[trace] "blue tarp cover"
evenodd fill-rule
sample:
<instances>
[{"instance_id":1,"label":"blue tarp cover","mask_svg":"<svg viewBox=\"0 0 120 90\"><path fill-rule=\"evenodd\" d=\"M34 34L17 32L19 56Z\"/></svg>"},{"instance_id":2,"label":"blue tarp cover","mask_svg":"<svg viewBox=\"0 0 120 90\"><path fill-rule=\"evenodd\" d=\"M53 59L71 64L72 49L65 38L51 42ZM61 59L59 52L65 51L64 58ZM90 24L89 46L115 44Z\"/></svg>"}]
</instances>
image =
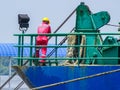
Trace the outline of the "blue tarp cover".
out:
<instances>
[{"instance_id":1,"label":"blue tarp cover","mask_svg":"<svg viewBox=\"0 0 120 90\"><path fill-rule=\"evenodd\" d=\"M0 43L0 56L13 56L14 57L18 55L18 48L14 46L18 44L14 43ZM58 49L57 50L57 55L60 57L62 57L66 56L66 48L60 48ZM24 48L24 51L23 56L29 56L30 54L30 48ZM47 55L54 49L52 48L48 48L47 51ZM33 49L33 54L35 51L33 47ZM54 54L51 56L55 56L55 52ZM52 45L51 43L50 45Z\"/></svg>"}]
</instances>

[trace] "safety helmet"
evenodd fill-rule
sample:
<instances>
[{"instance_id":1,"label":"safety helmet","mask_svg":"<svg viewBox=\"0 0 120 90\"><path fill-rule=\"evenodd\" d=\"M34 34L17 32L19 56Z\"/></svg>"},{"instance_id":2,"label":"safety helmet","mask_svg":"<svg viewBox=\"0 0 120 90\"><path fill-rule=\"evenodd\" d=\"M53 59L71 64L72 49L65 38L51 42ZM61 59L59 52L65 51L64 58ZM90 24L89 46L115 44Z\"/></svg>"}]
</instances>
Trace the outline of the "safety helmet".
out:
<instances>
[{"instance_id":1,"label":"safety helmet","mask_svg":"<svg viewBox=\"0 0 120 90\"><path fill-rule=\"evenodd\" d=\"M46 22L50 23L50 21L48 17L45 17L41 20L44 21L48 21Z\"/></svg>"}]
</instances>

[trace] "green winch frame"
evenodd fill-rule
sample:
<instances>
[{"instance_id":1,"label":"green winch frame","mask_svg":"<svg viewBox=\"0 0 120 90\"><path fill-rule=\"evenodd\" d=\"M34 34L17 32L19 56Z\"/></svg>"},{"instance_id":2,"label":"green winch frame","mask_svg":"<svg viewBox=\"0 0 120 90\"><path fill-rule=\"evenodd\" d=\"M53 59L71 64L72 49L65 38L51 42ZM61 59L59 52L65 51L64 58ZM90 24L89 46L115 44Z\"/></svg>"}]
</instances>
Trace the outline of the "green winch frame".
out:
<instances>
[{"instance_id":1,"label":"green winch frame","mask_svg":"<svg viewBox=\"0 0 120 90\"><path fill-rule=\"evenodd\" d=\"M46 57L45 60L47 60L48 65L52 66L52 63L56 63L54 64L59 65L58 62L58 60L74 61L78 60L77 65L84 64L91 65L89 64L104 65L108 65L106 64L112 65L116 65L120 64L120 60L119 55L120 57L119 48L119 41L111 35L120 35L119 33L100 33L99 27L100 28L105 25L110 21L110 16L107 11L103 11L93 14L92 14L88 6L86 5L82 2L76 9L76 24L74 30L74 32L70 33L61 33L43 34L38 34L41 35L46 35L50 37L55 37L55 44L46 47L49 48L54 48L55 50L55 57ZM36 58L33 53L36 47L42 48L40 47L45 47L47 46L35 46L35 38L39 35L37 34L14 34L14 36L18 36L18 45L14 46L18 48L18 57L16 57L14 58L18 60L18 65L20 66L24 65L24 60L25 60L29 61L29 65L32 66L33 61L37 64L39 59L41 58ZM77 49L77 56L73 55L69 57L70 56L63 57L59 57L57 56L58 48L69 48L71 47L73 49ZM64 37L66 36L69 40L69 36L73 36L77 38L74 44L58 45L58 37ZM29 57L25 57L23 56L24 50L24 48L30 48ZM26 37L29 38L28 42L26 42L30 45L26 45L25 43L25 39ZM101 39L102 35L109 35L103 40ZM83 41L81 40L84 39ZM73 53L72 50L71 52ZM73 38L72 40L74 40ZM84 40L84 44L83 42Z\"/></svg>"}]
</instances>

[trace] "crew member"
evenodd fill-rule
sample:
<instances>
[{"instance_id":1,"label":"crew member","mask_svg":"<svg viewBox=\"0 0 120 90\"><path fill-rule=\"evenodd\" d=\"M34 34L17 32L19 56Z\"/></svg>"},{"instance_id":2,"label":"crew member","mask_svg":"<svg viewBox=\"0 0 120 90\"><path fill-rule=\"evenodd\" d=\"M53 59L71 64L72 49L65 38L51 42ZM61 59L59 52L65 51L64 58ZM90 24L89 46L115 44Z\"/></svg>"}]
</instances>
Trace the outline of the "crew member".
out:
<instances>
[{"instance_id":1,"label":"crew member","mask_svg":"<svg viewBox=\"0 0 120 90\"><path fill-rule=\"evenodd\" d=\"M49 18L45 17L42 19L42 24L38 26L37 33L40 34L44 34L51 33L51 28L49 24L50 24ZM38 35L36 38L36 45L42 45L47 46L48 42L48 36L44 35L46 36ZM39 54L40 48L36 48L36 57L45 58L46 58L47 47L46 49L46 47L42 47L41 50L41 57ZM39 61L42 66L46 65L45 64L45 60L43 59L42 61L42 59Z\"/></svg>"}]
</instances>

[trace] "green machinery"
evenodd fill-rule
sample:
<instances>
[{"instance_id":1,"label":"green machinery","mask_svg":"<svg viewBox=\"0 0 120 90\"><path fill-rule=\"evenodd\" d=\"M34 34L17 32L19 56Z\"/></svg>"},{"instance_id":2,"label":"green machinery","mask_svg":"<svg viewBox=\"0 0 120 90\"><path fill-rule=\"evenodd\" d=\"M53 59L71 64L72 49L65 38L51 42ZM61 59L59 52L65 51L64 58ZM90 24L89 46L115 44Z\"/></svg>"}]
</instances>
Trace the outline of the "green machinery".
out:
<instances>
[{"instance_id":1,"label":"green machinery","mask_svg":"<svg viewBox=\"0 0 120 90\"><path fill-rule=\"evenodd\" d=\"M75 33L83 33L83 35L79 35L78 38L77 42L79 42L76 44L81 44L82 36L86 37L85 38L84 43L83 45L85 46L86 44L86 47L84 47L84 57L86 57L85 61L84 59L84 64L118 64L120 63L119 59L118 59L120 55L119 54L119 43L116 38L115 38L111 36L107 36L105 40L103 42L101 35L99 28L100 28L105 25L110 21L110 14L109 16L108 12L104 11L93 14L92 13L87 5L86 6L83 2L77 7L76 12L76 24ZM91 59L92 56L95 59ZM81 51L80 53L82 53Z\"/></svg>"}]
</instances>

